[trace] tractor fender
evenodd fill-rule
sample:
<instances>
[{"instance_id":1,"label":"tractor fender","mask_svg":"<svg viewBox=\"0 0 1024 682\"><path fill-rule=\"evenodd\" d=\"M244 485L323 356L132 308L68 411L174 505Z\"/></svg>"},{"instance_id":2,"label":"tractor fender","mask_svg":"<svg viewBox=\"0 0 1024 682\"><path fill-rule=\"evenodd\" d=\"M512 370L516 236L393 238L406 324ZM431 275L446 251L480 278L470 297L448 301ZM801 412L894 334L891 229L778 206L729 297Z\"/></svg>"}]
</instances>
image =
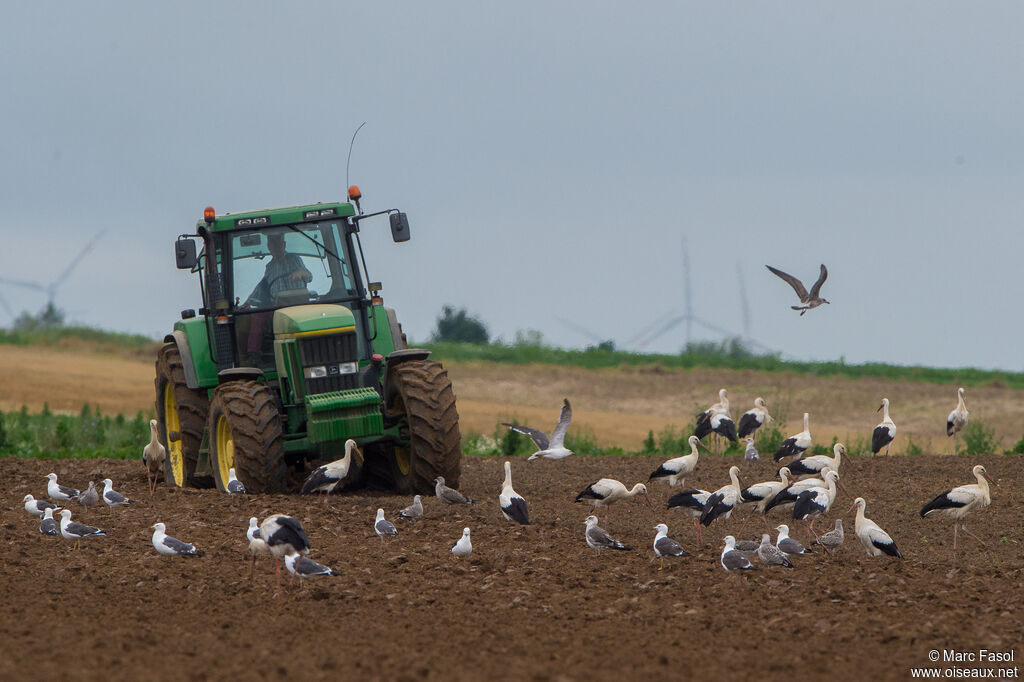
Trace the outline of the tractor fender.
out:
<instances>
[{"instance_id":1,"label":"tractor fender","mask_svg":"<svg viewBox=\"0 0 1024 682\"><path fill-rule=\"evenodd\" d=\"M402 330L401 324L398 321L396 311L392 308L386 306L385 311L391 335L393 345L396 351L408 349L405 336Z\"/></svg>"},{"instance_id":2,"label":"tractor fender","mask_svg":"<svg viewBox=\"0 0 1024 682\"><path fill-rule=\"evenodd\" d=\"M166 343L174 342L181 358L187 387L194 390L199 388L195 367L187 336L183 330L175 330L170 334L166 334L163 340Z\"/></svg>"}]
</instances>

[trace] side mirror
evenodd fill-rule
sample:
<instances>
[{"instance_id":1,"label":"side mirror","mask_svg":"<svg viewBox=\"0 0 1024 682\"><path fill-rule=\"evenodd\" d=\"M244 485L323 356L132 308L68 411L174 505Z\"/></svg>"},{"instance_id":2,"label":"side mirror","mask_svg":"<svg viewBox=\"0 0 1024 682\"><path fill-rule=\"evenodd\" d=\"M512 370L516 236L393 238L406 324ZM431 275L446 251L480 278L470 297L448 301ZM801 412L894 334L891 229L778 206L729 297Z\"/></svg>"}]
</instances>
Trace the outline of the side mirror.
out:
<instances>
[{"instance_id":1,"label":"side mirror","mask_svg":"<svg viewBox=\"0 0 1024 682\"><path fill-rule=\"evenodd\" d=\"M393 240L395 243L407 241L410 239L409 223L407 216L404 212L391 213L389 217Z\"/></svg>"},{"instance_id":2,"label":"side mirror","mask_svg":"<svg viewBox=\"0 0 1024 682\"><path fill-rule=\"evenodd\" d=\"M186 238L179 238L175 244L175 251L176 265L178 269L193 269L197 264L196 244L194 240Z\"/></svg>"}]
</instances>

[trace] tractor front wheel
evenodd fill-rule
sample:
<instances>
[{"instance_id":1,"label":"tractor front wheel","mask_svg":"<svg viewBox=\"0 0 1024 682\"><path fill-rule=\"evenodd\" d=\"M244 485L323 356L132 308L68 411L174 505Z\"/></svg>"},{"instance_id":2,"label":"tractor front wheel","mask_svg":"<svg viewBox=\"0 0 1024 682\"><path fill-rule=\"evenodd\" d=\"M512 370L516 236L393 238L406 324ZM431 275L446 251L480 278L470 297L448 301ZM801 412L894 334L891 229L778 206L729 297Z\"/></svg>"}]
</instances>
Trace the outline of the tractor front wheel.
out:
<instances>
[{"instance_id":1,"label":"tractor front wheel","mask_svg":"<svg viewBox=\"0 0 1024 682\"><path fill-rule=\"evenodd\" d=\"M233 381L216 387L210 406L210 462L217 488L225 491L229 479L228 470L233 467L237 476L249 493L269 493L284 492L287 480L287 469L284 456L283 429L276 397L270 388L255 381Z\"/></svg>"},{"instance_id":2,"label":"tractor front wheel","mask_svg":"<svg viewBox=\"0 0 1024 682\"><path fill-rule=\"evenodd\" d=\"M176 345L169 342L158 351L155 369L156 413L158 424L158 437L166 450L165 477L168 482L176 486L195 485L194 475L204 431L209 404L206 391L189 389L186 382L181 356Z\"/></svg>"},{"instance_id":3,"label":"tractor front wheel","mask_svg":"<svg viewBox=\"0 0 1024 682\"><path fill-rule=\"evenodd\" d=\"M443 476L451 487L458 487L461 470L461 439L454 394L447 372L440 363L428 360L415 360L402 363L393 369L388 380L385 402L389 414L406 416L401 432L408 437L408 445L395 444L380 454L387 459L392 486L401 493L430 493L434 491L434 478Z\"/></svg>"}]
</instances>

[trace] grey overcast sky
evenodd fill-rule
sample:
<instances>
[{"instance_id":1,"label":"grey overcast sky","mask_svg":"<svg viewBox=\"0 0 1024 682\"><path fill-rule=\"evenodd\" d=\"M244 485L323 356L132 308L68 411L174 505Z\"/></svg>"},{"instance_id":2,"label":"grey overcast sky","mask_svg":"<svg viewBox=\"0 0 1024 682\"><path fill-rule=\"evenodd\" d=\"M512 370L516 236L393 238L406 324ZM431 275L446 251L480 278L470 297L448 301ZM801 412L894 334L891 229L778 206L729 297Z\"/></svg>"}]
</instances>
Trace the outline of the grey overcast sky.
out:
<instances>
[{"instance_id":1,"label":"grey overcast sky","mask_svg":"<svg viewBox=\"0 0 1024 682\"><path fill-rule=\"evenodd\" d=\"M688 247L695 317L738 334L745 328L739 274L745 282L750 337L790 358L1021 369L1021 218L1024 213L1024 4L1017 2L708 3L248 2L8 2L0 22L0 235L0 277L51 282L96 233L107 232L58 290L56 301L74 321L157 336L167 332L181 309L198 306L198 283L173 267L172 241L193 226L208 203L225 212L344 199L348 139L364 120L352 157L351 181L363 187L365 210L399 207L411 216L413 241L393 245L385 219L363 232L370 272L414 339L426 339L443 304L465 307L505 341L531 327L559 346L584 346L604 338L654 351L677 352L685 342L684 324L652 340L656 328L684 313L683 239ZM811 283L821 262L831 270L822 294L833 302L802 317L789 309L796 296L763 266L770 263ZM0 294L15 311L41 309L44 295L0 284ZM722 337L695 324L694 340ZM13 319L0 307L0 326Z\"/></svg>"}]
</instances>

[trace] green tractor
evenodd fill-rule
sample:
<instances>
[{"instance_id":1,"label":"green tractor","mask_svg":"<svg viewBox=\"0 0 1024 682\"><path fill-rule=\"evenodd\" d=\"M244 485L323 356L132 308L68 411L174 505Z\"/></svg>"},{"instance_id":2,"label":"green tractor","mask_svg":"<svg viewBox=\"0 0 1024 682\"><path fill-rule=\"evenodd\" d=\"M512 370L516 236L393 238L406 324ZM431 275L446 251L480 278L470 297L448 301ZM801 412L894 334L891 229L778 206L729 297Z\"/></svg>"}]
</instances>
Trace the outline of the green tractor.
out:
<instances>
[{"instance_id":1,"label":"green tractor","mask_svg":"<svg viewBox=\"0 0 1024 682\"><path fill-rule=\"evenodd\" d=\"M350 467L349 482L367 483L404 492L432 492L436 475L457 487L461 463L460 434L455 399L447 371L423 349L409 349L394 310L383 305L380 282L369 282L359 234L364 219L387 214L395 243L409 240L407 215L394 209L364 214L359 208L360 191L352 185L348 201L221 215L208 206L194 233L179 236L175 246L177 267L198 273L204 305L198 310L184 310L157 355L155 386L159 437L167 450L165 478L176 486L210 486L225 490L231 467L250 493L294 491L307 469L307 460L330 461L342 457L345 441L351 438L359 445Z\"/></svg>"}]
</instances>

